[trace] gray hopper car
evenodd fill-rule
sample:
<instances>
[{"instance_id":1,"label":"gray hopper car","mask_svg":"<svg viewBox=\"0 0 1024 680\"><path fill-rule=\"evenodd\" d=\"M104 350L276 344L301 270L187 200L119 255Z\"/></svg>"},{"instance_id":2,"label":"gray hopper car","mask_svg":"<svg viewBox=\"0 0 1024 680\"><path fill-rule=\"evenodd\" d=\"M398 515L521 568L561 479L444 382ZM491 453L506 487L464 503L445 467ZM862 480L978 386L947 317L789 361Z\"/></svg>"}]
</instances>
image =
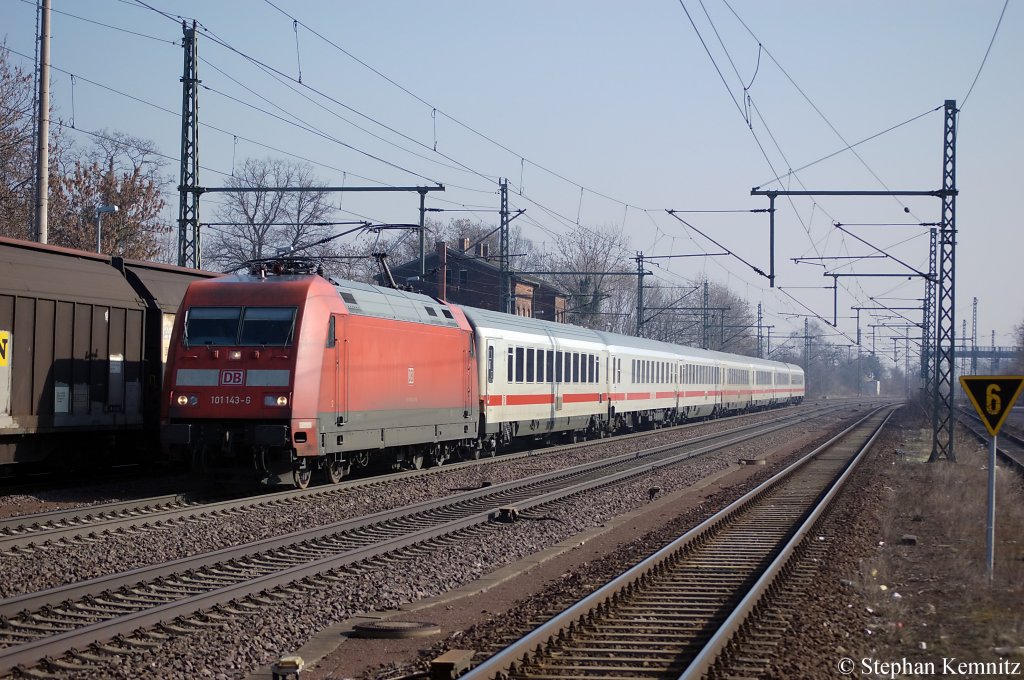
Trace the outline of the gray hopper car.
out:
<instances>
[{"instance_id":1,"label":"gray hopper car","mask_svg":"<svg viewBox=\"0 0 1024 680\"><path fill-rule=\"evenodd\" d=\"M0 477L41 469L68 470L134 460L147 451L154 456L159 450L158 441L160 391L169 337L175 313L189 283L215 274L9 239L0 238Z\"/></svg>"}]
</instances>

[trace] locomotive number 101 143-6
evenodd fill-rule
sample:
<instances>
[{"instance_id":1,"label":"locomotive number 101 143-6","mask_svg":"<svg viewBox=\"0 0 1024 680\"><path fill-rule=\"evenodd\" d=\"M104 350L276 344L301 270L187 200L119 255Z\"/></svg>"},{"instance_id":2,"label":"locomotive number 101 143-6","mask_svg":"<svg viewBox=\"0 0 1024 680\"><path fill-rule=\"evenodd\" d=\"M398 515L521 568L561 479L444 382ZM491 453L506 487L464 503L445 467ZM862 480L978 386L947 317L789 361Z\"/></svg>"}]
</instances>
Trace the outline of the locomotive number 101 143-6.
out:
<instances>
[{"instance_id":1,"label":"locomotive number 101 143-6","mask_svg":"<svg viewBox=\"0 0 1024 680\"><path fill-rule=\"evenodd\" d=\"M250 405L253 399L249 396L242 397L237 395L211 395L210 400L212 405Z\"/></svg>"}]
</instances>

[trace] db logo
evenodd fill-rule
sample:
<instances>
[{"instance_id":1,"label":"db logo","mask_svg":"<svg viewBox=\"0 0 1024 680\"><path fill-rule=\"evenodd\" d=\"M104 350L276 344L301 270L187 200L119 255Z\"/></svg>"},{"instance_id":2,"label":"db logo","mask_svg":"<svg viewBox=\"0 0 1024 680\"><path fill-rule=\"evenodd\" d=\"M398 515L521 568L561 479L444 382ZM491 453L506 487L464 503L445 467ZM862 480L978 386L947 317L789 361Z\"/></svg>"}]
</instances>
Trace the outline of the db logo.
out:
<instances>
[{"instance_id":1,"label":"db logo","mask_svg":"<svg viewBox=\"0 0 1024 680\"><path fill-rule=\"evenodd\" d=\"M220 383L223 386L240 386L245 384L245 370L221 370Z\"/></svg>"}]
</instances>

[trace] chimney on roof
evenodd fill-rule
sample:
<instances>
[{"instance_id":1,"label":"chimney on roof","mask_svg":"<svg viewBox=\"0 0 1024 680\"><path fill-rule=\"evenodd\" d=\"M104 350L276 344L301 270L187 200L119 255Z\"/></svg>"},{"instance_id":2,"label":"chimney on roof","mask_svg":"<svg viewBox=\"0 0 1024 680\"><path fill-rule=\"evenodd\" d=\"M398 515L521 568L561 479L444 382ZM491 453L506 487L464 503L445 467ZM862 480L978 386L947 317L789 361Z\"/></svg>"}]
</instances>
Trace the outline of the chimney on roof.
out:
<instances>
[{"instance_id":1,"label":"chimney on roof","mask_svg":"<svg viewBox=\"0 0 1024 680\"><path fill-rule=\"evenodd\" d=\"M487 258L489 255L489 245L486 243L478 243L477 246L477 255L481 258Z\"/></svg>"},{"instance_id":2,"label":"chimney on roof","mask_svg":"<svg viewBox=\"0 0 1024 680\"><path fill-rule=\"evenodd\" d=\"M465 253L469 250L470 246L470 239L467 237L461 237L459 240L460 251Z\"/></svg>"},{"instance_id":3,"label":"chimney on roof","mask_svg":"<svg viewBox=\"0 0 1024 680\"><path fill-rule=\"evenodd\" d=\"M446 300L447 261L447 243L443 240L437 240L435 246L436 252L438 259L438 267L436 272L437 278L437 298L443 301Z\"/></svg>"}]
</instances>

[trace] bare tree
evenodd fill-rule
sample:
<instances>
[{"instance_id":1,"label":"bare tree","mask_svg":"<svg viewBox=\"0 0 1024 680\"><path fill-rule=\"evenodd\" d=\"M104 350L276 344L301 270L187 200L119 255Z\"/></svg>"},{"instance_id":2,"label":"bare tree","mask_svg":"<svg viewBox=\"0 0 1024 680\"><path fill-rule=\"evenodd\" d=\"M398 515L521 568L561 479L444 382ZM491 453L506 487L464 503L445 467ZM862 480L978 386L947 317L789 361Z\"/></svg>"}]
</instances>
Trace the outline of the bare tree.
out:
<instances>
[{"instance_id":1,"label":"bare tree","mask_svg":"<svg viewBox=\"0 0 1024 680\"><path fill-rule=\"evenodd\" d=\"M0 49L0 235L17 238L29 239L34 238L33 218L34 214L34 167L33 90L32 75L19 67L9 63L7 51Z\"/></svg>"},{"instance_id":2,"label":"bare tree","mask_svg":"<svg viewBox=\"0 0 1024 680\"><path fill-rule=\"evenodd\" d=\"M543 270L560 272L547 276L569 294L567 317L569 322L591 328L621 330L622 310L628 309L630 296L635 307L635 281L630 278L607 273L625 271L629 268L622 255L628 250L628 240L619 228L605 227L594 230L580 226L565 237L559 252L538 258L538 263Z\"/></svg>"},{"instance_id":3,"label":"bare tree","mask_svg":"<svg viewBox=\"0 0 1024 680\"><path fill-rule=\"evenodd\" d=\"M247 159L228 185L234 187L285 187L308 188L309 191L285 192L281 191L231 192L223 194L225 201L216 211L218 225L208 227L204 257L212 266L225 270L237 269L248 262L302 249L302 254L314 257L331 257L338 250L328 242L311 248L306 247L329 236L333 230L325 224L336 210L329 200L329 193L316 190L325 184L315 179L310 165L269 158L264 159Z\"/></svg>"}]
</instances>

